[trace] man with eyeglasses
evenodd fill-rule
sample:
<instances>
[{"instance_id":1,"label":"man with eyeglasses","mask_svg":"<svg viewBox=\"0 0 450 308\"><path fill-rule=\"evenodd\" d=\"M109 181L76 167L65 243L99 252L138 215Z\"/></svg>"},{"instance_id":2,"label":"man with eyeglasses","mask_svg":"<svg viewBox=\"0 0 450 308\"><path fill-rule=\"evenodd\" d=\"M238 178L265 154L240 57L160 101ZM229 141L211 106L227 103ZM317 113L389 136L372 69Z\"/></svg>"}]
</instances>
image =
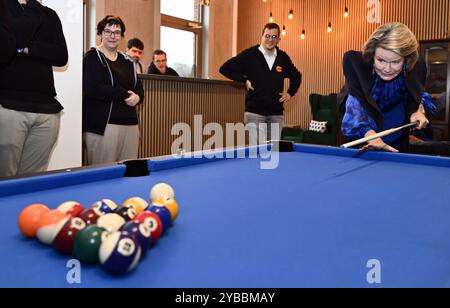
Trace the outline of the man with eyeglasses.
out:
<instances>
[{"instance_id":1,"label":"man with eyeglasses","mask_svg":"<svg viewBox=\"0 0 450 308\"><path fill-rule=\"evenodd\" d=\"M153 54L153 60L151 64L148 69L148 74L162 75L171 76L179 76L179 74L173 69L167 66L167 55L164 51L160 50L155 50Z\"/></svg>"},{"instance_id":2,"label":"man with eyeglasses","mask_svg":"<svg viewBox=\"0 0 450 308\"><path fill-rule=\"evenodd\" d=\"M6 8L11 16L11 32L14 37L15 42L13 59L6 65L0 68L0 177L20 175L44 171L47 167L51 152L57 140L60 122L60 114L63 108L56 98L56 93L52 66L60 67L65 66L68 60L68 54L66 42L60 20L55 11L42 5L38 0L6 0Z\"/></svg>"},{"instance_id":3,"label":"man with eyeglasses","mask_svg":"<svg viewBox=\"0 0 450 308\"><path fill-rule=\"evenodd\" d=\"M283 123L283 118L284 104L290 100L297 92L301 83L301 74L294 65L288 55L277 47L280 40L280 27L274 23L270 23L264 26L260 45L255 46L248 49L224 63L220 69L220 73L232 80L239 82L245 82L247 89L245 113L244 120L249 132L249 141L252 145L265 142L267 140L278 140L281 136L281 131ZM285 93L284 88L284 80L287 78L290 82L289 88Z\"/></svg>"}]
</instances>

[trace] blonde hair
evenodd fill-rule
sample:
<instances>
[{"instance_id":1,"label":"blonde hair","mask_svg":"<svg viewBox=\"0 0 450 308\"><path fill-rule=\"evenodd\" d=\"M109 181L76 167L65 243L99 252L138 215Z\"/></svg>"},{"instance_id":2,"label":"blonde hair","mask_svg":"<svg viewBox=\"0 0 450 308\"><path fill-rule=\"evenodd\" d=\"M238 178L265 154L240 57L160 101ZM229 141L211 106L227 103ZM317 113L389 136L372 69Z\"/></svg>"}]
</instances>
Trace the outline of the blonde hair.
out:
<instances>
[{"instance_id":1,"label":"blonde hair","mask_svg":"<svg viewBox=\"0 0 450 308\"><path fill-rule=\"evenodd\" d=\"M410 29L406 25L396 22L398 23L388 23L379 27L371 36L365 44L363 48L363 56L367 59L373 60L377 48L382 48L396 53L404 58L409 71L413 69L418 60L419 56L418 48L419 46L417 39Z\"/></svg>"}]
</instances>

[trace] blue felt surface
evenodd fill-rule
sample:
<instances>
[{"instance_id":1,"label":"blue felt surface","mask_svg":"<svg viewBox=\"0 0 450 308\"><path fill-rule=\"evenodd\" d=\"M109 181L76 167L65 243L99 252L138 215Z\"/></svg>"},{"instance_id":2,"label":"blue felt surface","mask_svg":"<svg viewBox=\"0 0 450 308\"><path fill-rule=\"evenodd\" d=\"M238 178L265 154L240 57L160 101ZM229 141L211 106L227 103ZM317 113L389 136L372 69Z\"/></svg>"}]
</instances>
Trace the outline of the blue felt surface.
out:
<instances>
[{"instance_id":1,"label":"blue felt surface","mask_svg":"<svg viewBox=\"0 0 450 308\"><path fill-rule=\"evenodd\" d=\"M354 158L356 152L347 150L329 151L320 149L321 154L312 153L281 153L279 168L272 170L260 170L260 161L256 159L236 159L162 170L143 178L117 178L1 198L0 204L2 208L0 241L2 245L0 287L71 287L66 281L66 263L70 258L58 255L53 249L22 238L17 227L17 218L21 209L29 203L40 202L56 208L62 201L75 200L88 205L101 198L110 198L119 203L132 196L148 197L150 187L159 182L169 182L175 189L180 208L179 218L175 225L143 259L136 270L126 276L114 277L103 272L99 266L83 266L81 287L341 287L371 287L366 280L368 259L379 259L382 266L382 287L449 287L450 274L450 167L436 166L389 161L389 155L382 159ZM309 152L315 147L302 147Z\"/></svg>"}]
</instances>

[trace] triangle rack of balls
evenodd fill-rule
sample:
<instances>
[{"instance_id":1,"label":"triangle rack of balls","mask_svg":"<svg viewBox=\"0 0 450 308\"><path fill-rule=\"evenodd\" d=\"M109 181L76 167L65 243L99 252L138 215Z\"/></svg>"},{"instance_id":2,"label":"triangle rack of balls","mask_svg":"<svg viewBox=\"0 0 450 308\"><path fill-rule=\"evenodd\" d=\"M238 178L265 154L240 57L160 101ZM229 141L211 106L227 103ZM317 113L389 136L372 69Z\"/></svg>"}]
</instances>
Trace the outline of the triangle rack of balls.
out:
<instances>
[{"instance_id":1,"label":"triangle rack of balls","mask_svg":"<svg viewBox=\"0 0 450 308\"><path fill-rule=\"evenodd\" d=\"M18 219L18 225L21 232L26 238L36 238L45 245L51 245L60 253L64 255L72 255L81 262L87 264L100 264L105 271L112 274L123 274L131 271L138 265L141 258L174 223L178 216L179 209L173 188L165 183L159 183L152 187L150 194L150 203L139 197L134 197L127 200L119 207L113 200L103 199L95 202L88 208L83 207L80 203L73 201L64 202L53 210L43 204L32 204L25 207L21 212Z\"/></svg>"}]
</instances>

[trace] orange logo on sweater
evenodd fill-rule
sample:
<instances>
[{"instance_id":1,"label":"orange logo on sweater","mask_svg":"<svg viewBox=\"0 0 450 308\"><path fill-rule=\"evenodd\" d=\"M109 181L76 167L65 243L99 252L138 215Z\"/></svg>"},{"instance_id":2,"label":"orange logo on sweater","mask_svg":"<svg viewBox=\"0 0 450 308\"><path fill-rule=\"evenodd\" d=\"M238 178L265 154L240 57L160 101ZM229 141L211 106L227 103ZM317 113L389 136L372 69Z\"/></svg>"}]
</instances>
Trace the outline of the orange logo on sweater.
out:
<instances>
[{"instance_id":1,"label":"orange logo on sweater","mask_svg":"<svg viewBox=\"0 0 450 308\"><path fill-rule=\"evenodd\" d=\"M277 66L276 69L277 72L279 73L283 72L283 68L281 66Z\"/></svg>"}]
</instances>

